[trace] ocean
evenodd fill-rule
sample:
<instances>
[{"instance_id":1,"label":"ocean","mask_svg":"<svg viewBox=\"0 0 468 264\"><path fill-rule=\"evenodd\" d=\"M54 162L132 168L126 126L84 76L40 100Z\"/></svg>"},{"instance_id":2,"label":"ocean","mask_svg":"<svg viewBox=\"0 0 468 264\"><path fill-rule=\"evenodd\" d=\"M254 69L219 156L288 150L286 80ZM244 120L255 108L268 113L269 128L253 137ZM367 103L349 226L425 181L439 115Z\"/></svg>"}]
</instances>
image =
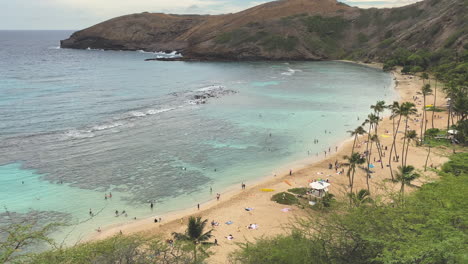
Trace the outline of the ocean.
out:
<instances>
[{"instance_id":1,"label":"ocean","mask_svg":"<svg viewBox=\"0 0 468 264\"><path fill-rule=\"evenodd\" d=\"M170 55L141 52L59 49L59 40L67 38L73 31L0 31L0 206L0 224L19 219L37 220L41 224L59 222L68 224L52 234L54 238L67 244L73 244L90 234L97 228L163 214L191 207L214 198L214 195L242 182L249 183L276 174L279 168L298 160L322 156L323 151L336 146L349 137L346 131L353 129L362 122L370 111L369 106L379 100L391 101L395 99L392 75L369 67L341 62L171 62L149 61L144 59ZM104 199L111 191L112 198ZM152 211L149 202L156 204Z\"/></svg>"}]
</instances>

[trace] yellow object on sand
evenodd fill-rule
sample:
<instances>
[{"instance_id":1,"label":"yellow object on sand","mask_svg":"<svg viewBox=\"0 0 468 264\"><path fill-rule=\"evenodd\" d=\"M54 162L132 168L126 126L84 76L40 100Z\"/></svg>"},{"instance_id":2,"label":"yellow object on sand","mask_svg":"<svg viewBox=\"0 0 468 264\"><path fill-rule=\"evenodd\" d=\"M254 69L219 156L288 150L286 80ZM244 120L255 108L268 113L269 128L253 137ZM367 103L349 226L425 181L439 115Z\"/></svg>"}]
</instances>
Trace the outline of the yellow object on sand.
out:
<instances>
[{"instance_id":1,"label":"yellow object on sand","mask_svg":"<svg viewBox=\"0 0 468 264\"><path fill-rule=\"evenodd\" d=\"M388 138L391 136L383 134L382 133L381 137Z\"/></svg>"},{"instance_id":2,"label":"yellow object on sand","mask_svg":"<svg viewBox=\"0 0 468 264\"><path fill-rule=\"evenodd\" d=\"M425 106L427 107L433 107L433 105L431 104L427 105Z\"/></svg>"},{"instance_id":3,"label":"yellow object on sand","mask_svg":"<svg viewBox=\"0 0 468 264\"><path fill-rule=\"evenodd\" d=\"M292 186L292 185L288 180L284 180L284 182L290 186Z\"/></svg>"},{"instance_id":4,"label":"yellow object on sand","mask_svg":"<svg viewBox=\"0 0 468 264\"><path fill-rule=\"evenodd\" d=\"M274 190L275 189L264 188L262 189L261 190L261 191L266 192L273 192Z\"/></svg>"}]
</instances>

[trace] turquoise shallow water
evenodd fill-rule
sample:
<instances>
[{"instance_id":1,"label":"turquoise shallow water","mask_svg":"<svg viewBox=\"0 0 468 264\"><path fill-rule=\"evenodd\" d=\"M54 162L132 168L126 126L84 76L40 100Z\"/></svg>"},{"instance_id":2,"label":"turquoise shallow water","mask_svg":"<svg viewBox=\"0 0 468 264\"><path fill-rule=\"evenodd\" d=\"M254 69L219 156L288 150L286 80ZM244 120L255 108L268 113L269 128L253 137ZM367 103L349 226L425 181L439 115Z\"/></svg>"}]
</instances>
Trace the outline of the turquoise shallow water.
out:
<instances>
[{"instance_id":1,"label":"turquoise shallow water","mask_svg":"<svg viewBox=\"0 0 468 264\"><path fill-rule=\"evenodd\" d=\"M40 218L42 222L61 221L71 225L56 232L53 237L71 244L100 226L131 221L134 217L142 218L191 207L212 197L209 187L216 193L243 181L248 183L273 174L286 164L315 155L347 138L346 132L360 123L369 111L369 105L378 100L391 100L395 97L390 74L359 65L337 62L252 62L220 63L148 62L143 60L157 55L138 52L64 50L56 47L59 39L65 38L71 32L57 31L0 31L0 89L0 203L18 218ZM126 211L128 215L115 216L115 210ZM149 200L157 204L153 212L149 209ZM104 193L113 193L112 199L104 200ZM97 216L89 218L89 209ZM314 139L319 139L319 144L313 144Z\"/></svg>"}]
</instances>

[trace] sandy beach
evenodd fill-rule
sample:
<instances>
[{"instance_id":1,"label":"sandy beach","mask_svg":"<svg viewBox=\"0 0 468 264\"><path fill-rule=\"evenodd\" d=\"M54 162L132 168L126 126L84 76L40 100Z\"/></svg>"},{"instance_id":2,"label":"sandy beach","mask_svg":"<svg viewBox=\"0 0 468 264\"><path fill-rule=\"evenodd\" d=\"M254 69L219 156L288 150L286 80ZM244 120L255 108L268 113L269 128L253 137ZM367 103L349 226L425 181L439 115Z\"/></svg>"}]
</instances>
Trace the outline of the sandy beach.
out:
<instances>
[{"instance_id":1,"label":"sandy beach","mask_svg":"<svg viewBox=\"0 0 468 264\"><path fill-rule=\"evenodd\" d=\"M166 215L156 215L162 218L162 223L154 223L154 217L140 220L135 220L127 224L107 227L90 237L86 241L106 238L120 232L127 234L142 232L147 235L159 235L165 238L170 237L170 232L183 232L186 227L186 223L189 216L199 216L210 221L214 220L221 224L214 229L213 236L217 239L219 246L213 246L210 250L216 254L208 259L208 263L227 263L227 255L237 248L236 243L250 241L263 236L271 236L286 232L285 230L296 217L308 217L309 211L293 206L287 206L275 203L270 200L273 194L297 187L306 187L313 179L329 179L331 185L329 189L339 199L343 199L347 190L348 180L346 174L337 174L334 169L328 169L328 164L343 161L343 155L351 155L352 140L346 140L336 151L335 146L331 146L331 151L325 158L322 152L318 160L315 156L287 166L279 166L276 176L271 176L255 181L246 181L246 190L242 190L240 184L222 192L218 202L215 195L222 190L213 190L212 200L206 203L200 204L200 211L196 206L198 201L189 201L192 208ZM393 136L392 131L392 121L386 116L380 124L378 132L382 147L389 147L383 162L383 169L379 162L374 162L375 168L370 183L372 195L384 194L389 191L399 189L399 184L390 183L390 171L387 166L390 148ZM417 94L423 83L420 77L402 74L394 70L395 86L400 102L409 101L415 103L419 113L422 113L422 96ZM427 148L409 146L408 163L423 171L427 153ZM440 167L447 159L443 154L434 149L429 157L428 166ZM366 187L365 173L361 170L356 170L355 191ZM434 120L435 128L445 128L447 120L447 112L439 112ZM413 183L419 185L437 176L433 173L428 171L421 178ZM436 106L445 107L445 97L438 86ZM360 144L356 151L361 152L365 151L366 135L359 138ZM419 135L420 124L412 119L408 124L410 129L415 129ZM433 104L434 97L431 95L426 98L427 104ZM431 127L432 112L428 112L428 128ZM258 224L258 229L254 230L246 228L250 224ZM399 134L397 149L401 152L401 138ZM370 67L376 67L381 68L381 64L364 64ZM274 192L262 192L261 188L271 188ZM391 167L395 170L400 163L394 162ZM377 152L374 147L373 156L378 160ZM229 234L235 238L231 240L225 239ZM419 96L418 100L414 101L413 96ZM245 208L254 208L246 212ZM288 175L291 168L293 175ZM281 210L285 208L291 208L291 210ZM226 224L229 220L233 224Z\"/></svg>"}]
</instances>

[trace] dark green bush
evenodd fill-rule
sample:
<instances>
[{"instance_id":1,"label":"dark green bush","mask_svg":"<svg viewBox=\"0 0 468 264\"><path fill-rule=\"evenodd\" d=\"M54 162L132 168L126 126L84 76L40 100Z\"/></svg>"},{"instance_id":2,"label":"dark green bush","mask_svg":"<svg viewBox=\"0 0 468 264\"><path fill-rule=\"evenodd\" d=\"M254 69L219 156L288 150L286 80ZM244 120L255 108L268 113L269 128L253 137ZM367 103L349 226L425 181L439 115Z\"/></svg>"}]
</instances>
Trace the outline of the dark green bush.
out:
<instances>
[{"instance_id":1,"label":"dark green bush","mask_svg":"<svg viewBox=\"0 0 468 264\"><path fill-rule=\"evenodd\" d=\"M280 192L282 193L278 193L272 196L271 200L276 202L280 204L289 205L298 204L298 200L295 195L285 192Z\"/></svg>"}]
</instances>

